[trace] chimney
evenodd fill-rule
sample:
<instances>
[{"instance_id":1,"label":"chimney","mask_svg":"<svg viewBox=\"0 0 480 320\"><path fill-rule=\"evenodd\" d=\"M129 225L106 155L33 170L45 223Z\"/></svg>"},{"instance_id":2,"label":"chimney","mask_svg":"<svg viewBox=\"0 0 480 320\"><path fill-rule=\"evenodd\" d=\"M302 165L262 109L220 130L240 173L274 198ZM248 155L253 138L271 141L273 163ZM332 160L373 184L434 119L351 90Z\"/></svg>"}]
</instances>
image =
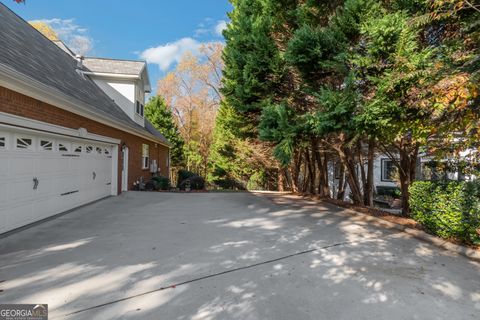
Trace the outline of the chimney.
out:
<instances>
[{"instance_id":1,"label":"chimney","mask_svg":"<svg viewBox=\"0 0 480 320\"><path fill-rule=\"evenodd\" d=\"M75 57L77 61L77 69L82 69L83 67L83 61L84 57L81 55L77 54Z\"/></svg>"}]
</instances>

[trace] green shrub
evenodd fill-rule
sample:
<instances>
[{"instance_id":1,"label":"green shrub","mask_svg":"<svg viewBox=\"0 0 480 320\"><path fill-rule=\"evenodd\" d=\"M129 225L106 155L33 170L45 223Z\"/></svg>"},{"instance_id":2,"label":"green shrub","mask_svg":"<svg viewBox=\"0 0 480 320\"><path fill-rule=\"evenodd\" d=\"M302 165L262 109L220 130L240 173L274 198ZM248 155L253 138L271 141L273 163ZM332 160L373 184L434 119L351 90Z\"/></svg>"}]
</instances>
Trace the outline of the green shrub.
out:
<instances>
[{"instance_id":1,"label":"green shrub","mask_svg":"<svg viewBox=\"0 0 480 320\"><path fill-rule=\"evenodd\" d=\"M182 183L182 182L191 177L196 176L198 175L196 173L183 169L179 170L178 172L177 187L180 187Z\"/></svg>"},{"instance_id":2,"label":"green shrub","mask_svg":"<svg viewBox=\"0 0 480 320\"><path fill-rule=\"evenodd\" d=\"M246 190L245 186L239 181L236 180L231 178L225 178L223 179L217 179L213 181L214 184L221 189L228 190Z\"/></svg>"},{"instance_id":3,"label":"green shrub","mask_svg":"<svg viewBox=\"0 0 480 320\"><path fill-rule=\"evenodd\" d=\"M413 183L409 190L410 194L410 206L413 218L434 234L444 238L456 238L466 243L480 243L480 182L448 182L418 181Z\"/></svg>"},{"instance_id":4,"label":"green shrub","mask_svg":"<svg viewBox=\"0 0 480 320\"><path fill-rule=\"evenodd\" d=\"M155 189L158 190L169 190L170 186L170 182L169 178L161 176L156 176L158 177L153 177L152 180L155 181Z\"/></svg>"},{"instance_id":5,"label":"green shrub","mask_svg":"<svg viewBox=\"0 0 480 320\"><path fill-rule=\"evenodd\" d=\"M198 175L193 175L184 180L180 183L179 188L184 191L189 184L191 190L204 190L205 188L205 182L204 178Z\"/></svg>"},{"instance_id":6,"label":"green shrub","mask_svg":"<svg viewBox=\"0 0 480 320\"><path fill-rule=\"evenodd\" d=\"M389 196L395 198L400 198L401 194L400 188L396 187L388 186L377 186L376 189L376 194L380 196Z\"/></svg>"}]
</instances>

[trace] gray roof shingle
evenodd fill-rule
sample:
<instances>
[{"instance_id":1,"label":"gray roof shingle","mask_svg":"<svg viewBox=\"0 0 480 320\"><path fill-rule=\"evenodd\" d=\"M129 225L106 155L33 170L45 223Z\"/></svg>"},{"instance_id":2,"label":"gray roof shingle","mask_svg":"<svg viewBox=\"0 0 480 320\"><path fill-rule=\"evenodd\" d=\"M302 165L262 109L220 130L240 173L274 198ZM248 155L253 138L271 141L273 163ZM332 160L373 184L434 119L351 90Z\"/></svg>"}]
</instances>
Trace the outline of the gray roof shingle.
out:
<instances>
[{"instance_id":1,"label":"gray roof shingle","mask_svg":"<svg viewBox=\"0 0 480 320\"><path fill-rule=\"evenodd\" d=\"M168 140L168 139L165 138L148 120L149 119L145 119L145 128L153 135L167 144L170 144Z\"/></svg>"},{"instance_id":2,"label":"gray roof shingle","mask_svg":"<svg viewBox=\"0 0 480 320\"><path fill-rule=\"evenodd\" d=\"M76 69L77 61L73 57L47 38L10 10L4 4L0 3L0 63L9 67L20 73L46 85L86 104L92 111L105 117L111 118L131 128L151 136L160 137L153 135L150 131L134 122L113 100L88 77L81 75Z\"/></svg>"},{"instance_id":3,"label":"gray roof shingle","mask_svg":"<svg viewBox=\"0 0 480 320\"><path fill-rule=\"evenodd\" d=\"M101 58L85 57L83 63L85 67L89 70L93 72L97 72L119 74L136 75L140 75L144 68L146 63L142 61L122 60Z\"/></svg>"}]
</instances>

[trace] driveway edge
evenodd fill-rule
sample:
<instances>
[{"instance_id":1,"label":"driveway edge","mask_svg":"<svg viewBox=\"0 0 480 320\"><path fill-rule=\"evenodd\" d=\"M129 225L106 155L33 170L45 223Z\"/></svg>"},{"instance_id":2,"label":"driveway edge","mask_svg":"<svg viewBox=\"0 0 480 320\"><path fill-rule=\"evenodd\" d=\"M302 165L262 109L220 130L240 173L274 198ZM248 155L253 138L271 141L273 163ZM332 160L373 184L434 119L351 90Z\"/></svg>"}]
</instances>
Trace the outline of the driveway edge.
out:
<instances>
[{"instance_id":1,"label":"driveway edge","mask_svg":"<svg viewBox=\"0 0 480 320\"><path fill-rule=\"evenodd\" d=\"M480 262L480 252L476 250L460 245L458 245L427 233L423 231L385 220L380 217L375 217L355 210L350 208L345 208L329 202L324 202L326 203L334 205L339 208L344 209L344 211L352 214L359 218L358 220L361 221L378 224L378 225L405 232L415 238L426 242L448 251L456 253L470 259Z\"/></svg>"}]
</instances>

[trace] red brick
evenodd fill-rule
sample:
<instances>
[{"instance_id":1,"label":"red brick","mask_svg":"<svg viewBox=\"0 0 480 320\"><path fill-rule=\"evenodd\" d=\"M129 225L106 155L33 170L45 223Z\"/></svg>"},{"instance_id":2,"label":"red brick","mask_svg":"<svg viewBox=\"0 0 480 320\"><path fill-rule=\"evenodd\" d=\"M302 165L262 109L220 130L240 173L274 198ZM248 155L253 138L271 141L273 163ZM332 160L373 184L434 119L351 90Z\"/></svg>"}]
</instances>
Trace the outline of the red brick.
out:
<instances>
[{"instance_id":1,"label":"red brick","mask_svg":"<svg viewBox=\"0 0 480 320\"><path fill-rule=\"evenodd\" d=\"M133 188L133 182L137 180L142 176L146 179L151 178L151 173L147 170L142 170L142 144L149 144L150 160L157 160L162 175L168 176L169 169L167 166L168 152L168 148L159 144L111 127L95 121L69 112L54 106L13 91L0 86L0 112L3 112L52 124L75 129L84 128L89 132L121 140L120 146L124 143L129 147L129 164L128 173L129 189ZM118 191L121 192L121 169L122 157L121 148L119 148L118 185Z\"/></svg>"}]
</instances>

